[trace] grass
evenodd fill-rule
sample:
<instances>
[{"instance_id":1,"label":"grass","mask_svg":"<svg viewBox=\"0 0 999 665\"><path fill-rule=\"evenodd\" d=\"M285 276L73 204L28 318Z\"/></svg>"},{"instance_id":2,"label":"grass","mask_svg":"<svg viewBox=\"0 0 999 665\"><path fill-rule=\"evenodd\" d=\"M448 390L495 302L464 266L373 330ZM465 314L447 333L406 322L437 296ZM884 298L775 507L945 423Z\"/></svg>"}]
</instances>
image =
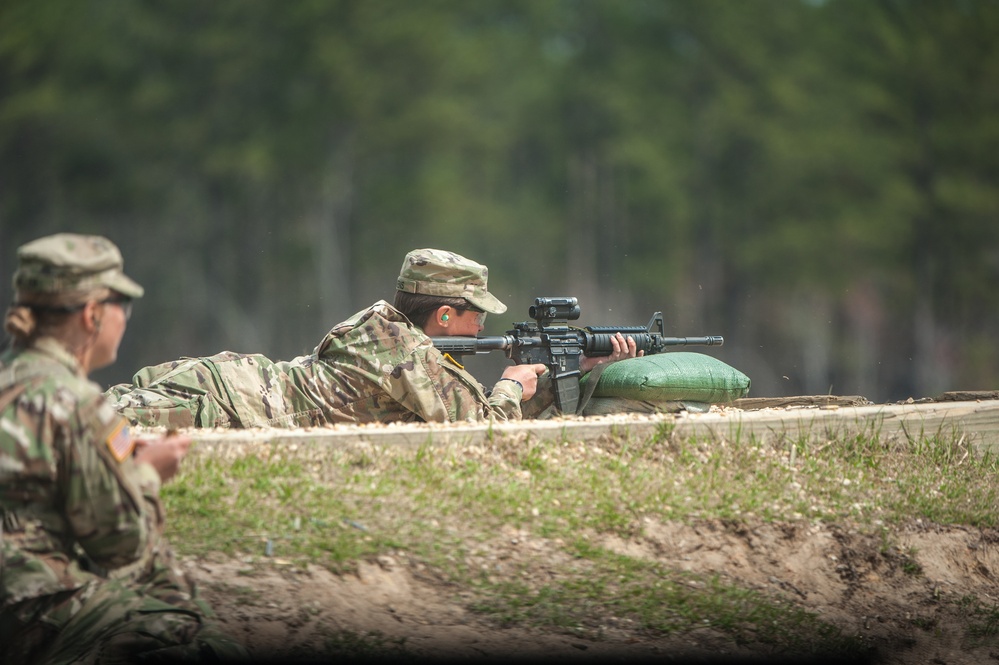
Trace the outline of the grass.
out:
<instances>
[{"instance_id":1,"label":"grass","mask_svg":"<svg viewBox=\"0 0 999 665\"><path fill-rule=\"evenodd\" d=\"M970 619L969 628L969 634L973 637L979 639L994 638L999 635L999 602L984 603L974 596L968 596L960 599L960 603L967 613Z\"/></svg>"},{"instance_id":2,"label":"grass","mask_svg":"<svg viewBox=\"0 0 999 665\"><path fill-rule=\"evenodd\" d=\"M471 608L504 624L530 625L598 638L615 626L626 626L655 636L710 626L744 643L768 644L776 651L861 649L857 641L780 597L665 568L656 562L610 551L606 538L640 539L646 524L716 519L736 523L836 523L882 537L889 551L888 527L915 521L996 527L997 460L969 454L962 441L943 438L883 441L876 433L839 440L781 442L676 440L667 426L650 438L636 440L620 433L597 442L539 441L493 434L484 445L397 447L355 445L350 447L254 445L238 456L191 455L181 475L163 490L171 521L169 536L179 551L190 554L271 555L344 572L366 557L400 551L432 568L442 578L474 592ZM996 608L968 602L977 613L972 628L985 638L997 632ZM922 575L916 551L895 556L906 575ZM519 535L543 548L532 556L510 543ZM531 573L544 568L543 584Z\"/></svg>"}]
</instances>

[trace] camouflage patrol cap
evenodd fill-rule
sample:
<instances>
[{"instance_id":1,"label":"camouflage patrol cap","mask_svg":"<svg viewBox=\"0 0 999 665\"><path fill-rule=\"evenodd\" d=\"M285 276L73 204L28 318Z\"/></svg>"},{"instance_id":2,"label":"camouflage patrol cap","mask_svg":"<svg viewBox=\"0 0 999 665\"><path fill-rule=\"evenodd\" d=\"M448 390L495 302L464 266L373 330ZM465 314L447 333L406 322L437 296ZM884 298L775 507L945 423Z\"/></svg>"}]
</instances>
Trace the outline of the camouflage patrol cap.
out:
<instances>
[{"instance_id":1,"label":"camouflage patrol cap","mask_svg":"<svg viewBox=\"0 0 999 665\"><path fill-rule=\"evenodd\" d=\"M117 246L109 240L101 236L62 233L44 237L22 245L17 252L19 264L13 279L14 288L20 293L43 295L87 291L105 286L131 298L140 298L144 292L143 288L123 273L123 258Z\"/></svg>"},{"instance_id":2,"label":"camouflage patrol cap","mask_svg":"<svg viewBox=\"0 0 999 665\"><path fill-rule=\"evenodd\" d=\"M432 249L420 249L409 252L405 257L397 283L397 290L405 292L439 296L463 298L476 307L486 312L496 314L504 313L508 307L487 291L487 282L488 270L485 266L448 251Z\"/></svg>"}]
</instances>

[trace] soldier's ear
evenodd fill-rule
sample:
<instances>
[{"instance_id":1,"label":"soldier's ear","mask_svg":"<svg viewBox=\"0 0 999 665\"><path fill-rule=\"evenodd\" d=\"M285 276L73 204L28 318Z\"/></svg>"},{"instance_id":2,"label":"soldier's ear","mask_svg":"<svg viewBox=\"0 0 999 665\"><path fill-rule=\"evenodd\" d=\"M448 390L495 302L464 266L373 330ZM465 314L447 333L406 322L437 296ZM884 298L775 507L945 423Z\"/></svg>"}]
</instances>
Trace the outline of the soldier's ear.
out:
<instances>
[{"instance_id":1,"label":"soldier's ear","mask_svg":"<svg viewBox=\"0 0 999 665\"><path fill-rule=\"evenodd\" d=\"M453 309L449 306L443 305L436 310L435 315L436 323L445 327L450 318L450 311Z\"/></svg>"},{"instance_id":2,"label":"soldier's ear","mask_svg":"<svg viewBox=\"0 0 999 665\"><path fill-rule=\"evenodd\" d=\"M100 331L101 320L97 315L98 303L95 301L89 301L85 304L81 313L83 318L83 325L87 330Z\"/></svg>"}]
</instances>

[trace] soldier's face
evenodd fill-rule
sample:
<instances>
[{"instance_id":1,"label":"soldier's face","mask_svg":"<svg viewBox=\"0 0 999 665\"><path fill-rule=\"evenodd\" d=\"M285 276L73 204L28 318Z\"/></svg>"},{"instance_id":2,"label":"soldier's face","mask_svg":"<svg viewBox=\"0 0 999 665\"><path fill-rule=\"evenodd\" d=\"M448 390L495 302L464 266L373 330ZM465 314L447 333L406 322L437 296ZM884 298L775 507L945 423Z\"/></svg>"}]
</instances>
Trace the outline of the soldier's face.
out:
<instances>
[{"instance_id":1,"label":"soldier's face","mask_svg":"<svg viewBox=\"0 0 999 665\"><path fill-rule=\"evenodd\" d=\"M100 325L94 347L91 363L91 369L97 369L112 364L117 358L118 349L125 330L128 312L125 304L114 301L100 303L101 312Z\"/></svg>"},{"instance_id":2,"label":"soldier's face","mask_svg":"<svg viewBox=\"0 0 999 665\"><path fill-rule=\"evenodd\" d=\"M483 312L477 312L470 310L465 310L455 316L452 320L454 322L449 329L449 335L460 336L477 336L484 328L484 323L486 314Z\"/></svg>"}]
</instances>

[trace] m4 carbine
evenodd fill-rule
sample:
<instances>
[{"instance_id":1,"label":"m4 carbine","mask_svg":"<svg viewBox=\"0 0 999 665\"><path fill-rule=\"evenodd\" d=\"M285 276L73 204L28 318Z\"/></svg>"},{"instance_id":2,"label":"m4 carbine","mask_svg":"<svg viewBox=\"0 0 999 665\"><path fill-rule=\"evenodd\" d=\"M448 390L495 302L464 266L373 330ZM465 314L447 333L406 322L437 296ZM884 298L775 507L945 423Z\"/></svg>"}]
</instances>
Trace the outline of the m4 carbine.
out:
<instances>
[{"instance_id":1,"label":"m4 carbine","mask_svg":"<svg viewBox=\"0 0 999 665\"><path fill-rule=\"evenodd\" d=\"M576 328L567 322L579 319L580 308L576 297L538 297L528 313L533 320L514 324L514 329L500 336L464 337L431 337L434 347L455 357L501 350L516 364L544 364L548 367L554 386L556 406L561 414L576 413L580 398L580 360L583 355L591 357L609 356L613 351L611 340L617 333L635 340L637 349L648 355L664 352L667 347L693 345L720 346L724 341L722 336L684 337L666 337L662 312L656 312L647 326L611 326Z\"/></svg>"}]
</instances>

